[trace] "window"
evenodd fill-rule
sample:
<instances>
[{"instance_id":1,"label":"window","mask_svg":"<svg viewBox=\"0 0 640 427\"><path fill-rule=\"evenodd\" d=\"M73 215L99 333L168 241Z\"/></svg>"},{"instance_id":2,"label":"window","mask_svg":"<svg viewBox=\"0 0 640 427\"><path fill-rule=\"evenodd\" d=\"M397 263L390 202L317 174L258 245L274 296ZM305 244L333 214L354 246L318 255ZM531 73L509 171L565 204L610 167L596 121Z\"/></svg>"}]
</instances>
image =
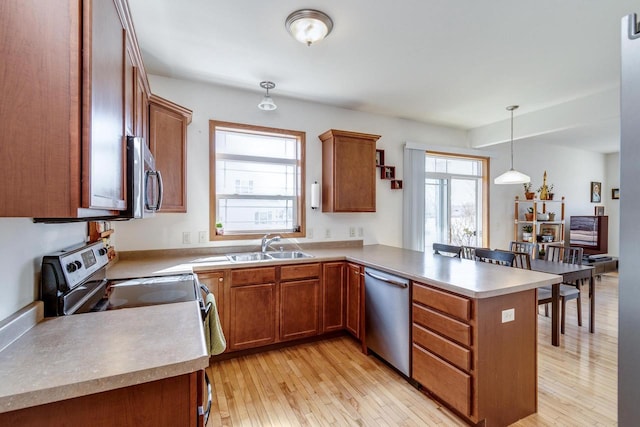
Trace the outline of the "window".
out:
<instances>
[{"instance_id":1,"label":"window","mask_svg":"<svg viewBox=\"0 0 640 427\"><path fill-rule=\"evenodd\" d=\"M270 128L224 122L210 121L210 230L216 230L215 223L222 223L224 234L212 234L212 240L257 238L269 233L277 233L284 237L303 237L305 229L304 220L304 164L305 132Z\"/></svg>"},{"instance_id":2,"label":"window","mask_svg":"<svg viewBox=\"0 0 640 427\"><path fill-rule=\"evenodd\" d=\"M484 187L485 177L487 173L487 159L431 153L427 153L425 161L425 248L430 248L435 242L469 246L486 246L485 230L488 219L487 214L486 191Z\"/></svg>"}]
</instances>

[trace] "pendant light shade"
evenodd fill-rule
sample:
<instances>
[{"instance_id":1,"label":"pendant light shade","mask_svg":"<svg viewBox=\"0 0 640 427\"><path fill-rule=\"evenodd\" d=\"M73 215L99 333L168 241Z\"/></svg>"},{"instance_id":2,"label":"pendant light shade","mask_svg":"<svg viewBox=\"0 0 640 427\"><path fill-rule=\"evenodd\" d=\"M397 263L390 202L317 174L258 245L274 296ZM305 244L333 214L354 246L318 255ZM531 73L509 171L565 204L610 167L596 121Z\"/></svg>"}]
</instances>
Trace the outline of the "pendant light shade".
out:
<instances>
[{"instance_id":1,"label":"pendant light shade","mask_svg":"<svg viewBox=\"0 0 640 427\"><path fill-rule=\"evenodd\" d=\"M257 106L262 110L269 111L276 110L277 106L269 94L269 90L275 88L275 83L268 81L264 81L260 83L260 86L266 90L266 94L264 96L262 100Z\"/></svg>"},{"instance_id":2,"label":"pendant light shade","mask_svg":"<svg viewBox=\"0 0 640 427\"><path fill-rule=\"evenodd\" d=\"M513 167L513 111L519 107L518 105L514 105L506 107L506 109L511 112L511 136L510 140L511 160L511 168L507 171L499 176L494 180L494 184L521 184L530 182L530 177L520 172L516 171Z\"/></svg>"}]
</instances>

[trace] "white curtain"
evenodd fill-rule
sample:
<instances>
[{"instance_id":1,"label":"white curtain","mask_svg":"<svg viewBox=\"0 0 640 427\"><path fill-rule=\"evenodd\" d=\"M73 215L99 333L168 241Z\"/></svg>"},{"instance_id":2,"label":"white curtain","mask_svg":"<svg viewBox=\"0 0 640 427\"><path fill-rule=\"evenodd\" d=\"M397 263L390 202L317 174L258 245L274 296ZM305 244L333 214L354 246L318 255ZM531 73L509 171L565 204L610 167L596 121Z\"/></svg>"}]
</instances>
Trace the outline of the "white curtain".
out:
<instances>
[{"instance_id":1,"label":"white curtain","mask_svg":"<svg viewBox=\"0 0 640 427\"><path fill-rule=\"evenodd\" d=\"M404 248L424 252L425 239L425 149L413 148L407 143L404 148L404 155L403 172L404 176L403 205L403 244Z\"/></svg>"}]
</instances>

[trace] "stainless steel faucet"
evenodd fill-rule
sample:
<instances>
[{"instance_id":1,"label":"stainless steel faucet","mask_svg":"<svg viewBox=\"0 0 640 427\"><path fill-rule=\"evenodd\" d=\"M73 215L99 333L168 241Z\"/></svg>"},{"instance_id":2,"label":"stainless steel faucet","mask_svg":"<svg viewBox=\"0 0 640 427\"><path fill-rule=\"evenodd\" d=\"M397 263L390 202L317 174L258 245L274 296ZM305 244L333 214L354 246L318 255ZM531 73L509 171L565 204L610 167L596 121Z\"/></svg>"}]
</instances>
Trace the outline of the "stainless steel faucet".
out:
<instances>
[{"instance_id":1,"label":"stainless steel faucet","mask_svg":"<svg viewBox=\"0 0 640 427\"><path fill-rule=\"evenodd\" d=\"M270 244L277 241L280 241L281 237L282 236L276 235L271 238L269 238L269 234L267 234L262 238L261 245L261 253L265 253Z\"/></svg>"}]
</instances>

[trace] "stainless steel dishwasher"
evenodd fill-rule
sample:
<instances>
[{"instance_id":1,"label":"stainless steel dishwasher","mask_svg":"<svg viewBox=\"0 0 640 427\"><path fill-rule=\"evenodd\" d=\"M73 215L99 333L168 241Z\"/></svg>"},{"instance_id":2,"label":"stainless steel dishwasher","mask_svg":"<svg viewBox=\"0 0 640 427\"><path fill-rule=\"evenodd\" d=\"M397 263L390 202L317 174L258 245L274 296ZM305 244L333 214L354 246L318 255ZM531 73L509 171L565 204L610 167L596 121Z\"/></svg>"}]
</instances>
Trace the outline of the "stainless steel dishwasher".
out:
<instances>
[{"instance_id":1,"label":"stainless steel dishwasher","mask_svg":"<svg viewBox=\"0 0 640 427\"><path fill-rule=\"evenodd\" d=\"M370 268L365 267L365 332L367 348L379 356L406 376L410 377L410 303L409 280Z\"/></svg>"}]
</instances>

